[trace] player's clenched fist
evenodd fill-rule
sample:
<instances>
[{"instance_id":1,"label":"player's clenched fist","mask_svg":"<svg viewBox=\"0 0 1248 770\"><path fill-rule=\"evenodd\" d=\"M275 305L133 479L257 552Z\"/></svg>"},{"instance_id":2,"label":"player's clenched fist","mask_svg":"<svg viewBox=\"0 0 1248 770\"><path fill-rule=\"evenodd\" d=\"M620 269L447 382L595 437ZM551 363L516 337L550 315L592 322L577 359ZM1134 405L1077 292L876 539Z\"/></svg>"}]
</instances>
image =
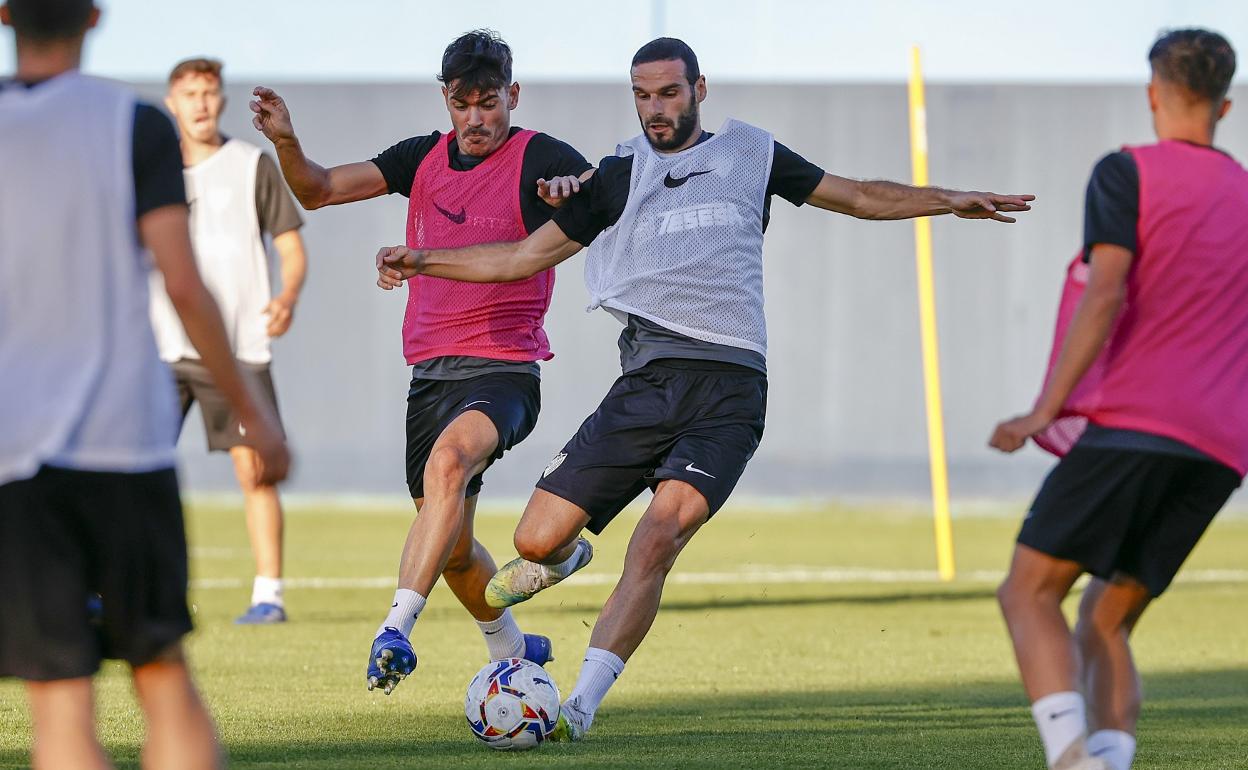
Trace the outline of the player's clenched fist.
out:
<instances>
[{"instance_id":1,"label":"player's clenched fist","mask_svg":"<svg viewBox=\"0 0 1248 770\"><path fill-rule=\"evenodd\" d=\"M388 290L402 286L404 280L419 274L424 251L410 249L404 246L382 247L376 255L376 265L379 275L377 284L380 288Z\"/></svg>"},{"instance_id":2,"label":"player's clenched fist","mask_svg":"<svg viewBox=\"0 0 1248 770\"><path fill-rule=\"evenodd\" d=\"M256 98L248 103L254 114L253 125L275 144L280 141L294 139L293 126L288 109L283 99L270 88L259 86L252 90Z\"/></svg>"}]
</instances>

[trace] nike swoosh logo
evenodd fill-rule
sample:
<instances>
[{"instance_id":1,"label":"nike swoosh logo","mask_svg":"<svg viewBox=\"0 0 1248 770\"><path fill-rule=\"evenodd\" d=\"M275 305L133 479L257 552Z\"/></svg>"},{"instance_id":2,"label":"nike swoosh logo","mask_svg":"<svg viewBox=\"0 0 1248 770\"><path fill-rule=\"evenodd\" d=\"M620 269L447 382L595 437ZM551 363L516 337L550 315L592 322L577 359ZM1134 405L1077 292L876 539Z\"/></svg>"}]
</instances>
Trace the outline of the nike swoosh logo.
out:
<instances>
[{"instance_id":1,"label":"nike swoosh logo","mask_svg":"<svg viewBox=\"0 0 1248 770\"><path fill-rule=\"evenodd\" d=\"M453 213L441 207L435 202L433 204L436 209L451 222L458 225L463 224L466 220L466 208L462 207L458 213Z\"/></svg>"},{"instance_id":2,"label":"nike swoosh logo","mask_svg":"<svg viewBox=\"0 0 1248 770\"><path fill-rule=\"evenodd\" d=\"M466 409L473 406L477 404L488 404L492 402L485 400L479 400L470 403L464 406L463 409Z\"/></svg>"},{"instance_id":3,"label":"nike swoosh logo","mask_svg":"<svg viewBox=\"0 0 1248 770\"><path fill-rule=\"evenodd\" d=\"M397 608L397 602L396 602L392 604L392 608Z\"/></svg>"},{"instance_id":4,"label":"nike swoosh logo","mask_svg":"<svg viewBox=\"0 0 1248 770\"><path fill-rule=\"evenodd\" d=\"M491 631L483 631L484 635L493 635L498 633L502 630L500 628L499 630Z\"/></svg>"},{"instance_id":5,"label":"nike swoosh logo","mask_svg":"<svg viewBox=\"0 0 1248 770\"><path fill-rule=\"evenodd\" d=\"M1079 709L1075 708L1070 708L1057 712L1049 714L1049 718L1052 722L1056 720L1063 716L1076 712Z\"/></svg>"},{"instance_id":6,"label":"nike swoosh logo","mask_svg":"<svg viewBox=\"0 0 1248 770\"><path fill-rule=\"evenodd\" d=\"M674 189L686 183L690 178L701 175L711 173L712 170L699 171L691 172L683 177L675 178L669 172L665 177L663 182L665 187Z\"/></svg>"},{"instance_id":7,"label":"nike swoosh logo","mask_svg":"<svg viewBox=\"0 0 1248 770\"><path fill-rule=\"evenodd\" d=\"M696 468L692 462L685 467L686 471L703 475L713 479L717 478L716 477L700 469Z\"/></svg>"}]
</instances>

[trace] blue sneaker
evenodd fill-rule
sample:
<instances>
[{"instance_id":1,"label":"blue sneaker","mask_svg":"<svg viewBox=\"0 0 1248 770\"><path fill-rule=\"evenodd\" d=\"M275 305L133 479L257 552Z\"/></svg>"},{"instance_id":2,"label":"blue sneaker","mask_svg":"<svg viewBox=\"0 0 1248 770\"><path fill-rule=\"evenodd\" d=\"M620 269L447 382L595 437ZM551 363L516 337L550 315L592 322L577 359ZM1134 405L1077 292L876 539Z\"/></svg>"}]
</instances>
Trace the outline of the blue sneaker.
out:
<instances>
[{"instance_id":1,"label":"blue sneaker","mask_svg":"<svg viewBox=\"0 0 1248 770\"><path fill-rule=\"evenodd\" d=\"M523 655L524 659L542 666L554 659L552 642L548 637L540 635L524 633L525 649Z\"/></svg>"},{"instance_id":2,"label":"blue sneaker","mask_svg":"<svg viewBox=\"0 0 1248 770\"><path fill-rule=\"evenodd\" d=\"M271 603L263 602L251 606L247 612L235 619L235 624L244 625L258 625L284 623L287 619L283 606Z\"/></svg>"},{"instance_id":3,"label":"blue sneaker","mask_svg":"<svg viewBox=\"0 0 1248 770\"><path fill-rule=\"evenodd\" d=\"M417 664L417 658L409 641L397 628L386 627L374 641L370 653L370 659L366 673L369 691L380 686L386 695L390 694L402 679L411 674Z\"/></svg>"}]
</instances>

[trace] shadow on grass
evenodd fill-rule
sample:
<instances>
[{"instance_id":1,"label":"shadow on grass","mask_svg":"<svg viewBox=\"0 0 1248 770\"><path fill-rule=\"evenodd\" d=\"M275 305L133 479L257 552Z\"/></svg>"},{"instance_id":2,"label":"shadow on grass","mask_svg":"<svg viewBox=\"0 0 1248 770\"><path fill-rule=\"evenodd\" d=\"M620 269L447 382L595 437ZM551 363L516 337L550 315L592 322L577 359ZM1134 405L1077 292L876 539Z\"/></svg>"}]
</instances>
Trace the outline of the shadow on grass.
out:
<instances>
[{"instance_id":1,"label":"shadow on grass","mask_svg":"<svg viewBox=\"0 0 1248 770\"><path fill-rule=\"evenodd\" d=\"M810 596L773 596L764 591L754 597L730 596L701 599L663 599L661 606L664 611L695 611L716 609L776 608L826 606L866 606L921 603L941 603L985 600L995 598L995 589L991 587L976 588L893 591L876 594L851 593ZM526 606L526 611L535 614L583 613L588 609L599 610L602 603L580 600L575 602L563 602L553 605L540 604Z\"/></svg>"},{"instance_id":2,"label":"shadow on grass","mask_svg":"<svg viewBox=\"0 0 1248 770\"><path fill-rule=\"evenodd\" d=\"M552 744L524 754L502 756L474 743L454 709L390 714L384 722L358 714L310 714L303 722L266 725L250 734L262 736L228 741L232 768L308 768L318 770L361 768L625 768L648 767L711 768L842 768L858 770L932 768L1042 768L1041 752L1019 684L1012 682L975 682L946 687L901 687L888 690L730 693L698 692L642 700L622 698L608 702L587 742L573 745ZM1184 673L1156 673L1145 676L1147 694L1136 770L1200 770L1248 767L1248 668ZM112 747L120 767L137 767L136 746ZM25 767L26 756L0 752L0 767Z\"/></svg>"}]
</instances>

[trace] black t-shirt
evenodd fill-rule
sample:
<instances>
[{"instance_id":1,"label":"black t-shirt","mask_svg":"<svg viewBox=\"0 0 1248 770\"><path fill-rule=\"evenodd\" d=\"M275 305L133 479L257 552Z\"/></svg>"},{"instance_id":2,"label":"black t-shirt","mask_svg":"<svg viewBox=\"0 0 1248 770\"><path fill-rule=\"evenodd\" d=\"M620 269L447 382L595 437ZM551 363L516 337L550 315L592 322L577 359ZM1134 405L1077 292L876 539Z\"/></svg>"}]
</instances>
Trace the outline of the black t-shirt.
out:
<instances>
[{"instance_id":1,"label":"black t-shirt","mask_svg":"<svg viewBox=\"0 0 1248 770\"><path fill-rule=\"evenodd\" d=\"M555 210L537 196L537 180L561 176L580 175L591 167L584 157L569 145L544 133L538 133L528 141L521 167L520 192L521 215L526 229L531 233L539 228L553 216ZM378 167L386 181L389 193L409 196L417 170L429 152L444 140L442 132L434 131L429 135L409 138L390 147L371 160ZM447 145L448 165L454 171L470 172L482 159L460 153L457 142L453 140ZM510 135L514 136L521 128L512 126Z\"/></svg>"},{"instance_id":2,"label":"black t-shirt","mask_svg":"<svg viewBox=\"0 0 1248 770\"><path fill-rule=\"evenodd\" d=\"M552 218L568 238L587 246L603 231L618 221L624 209L629 193L633 158L610 156L602 159L594 176L582 185L580 193L569 200ZM771 196L778 195L798 207L809 197L824 176L824 170L808 161L779 142L775 142L772 166L764 200L763 225L764 231L769 221ZM698 143L704 142L714 134L703 132Z\"/></svg>"},{"instance_id":3,"label":"black t-shirt","mask_svg":"<svg viewBox=\"0 0 1248 770\"><path fill-rule=\"evenodd\" d=\"M1133 158L1126 150L1105 155L1095 166L1088 184L1085 199L1083 259L1089 262L1092 248L1097 243L1121 246L1135 253L1137 249L1137 229L1139 214L1139 173Z\"/></svg>"}]
</instances>

